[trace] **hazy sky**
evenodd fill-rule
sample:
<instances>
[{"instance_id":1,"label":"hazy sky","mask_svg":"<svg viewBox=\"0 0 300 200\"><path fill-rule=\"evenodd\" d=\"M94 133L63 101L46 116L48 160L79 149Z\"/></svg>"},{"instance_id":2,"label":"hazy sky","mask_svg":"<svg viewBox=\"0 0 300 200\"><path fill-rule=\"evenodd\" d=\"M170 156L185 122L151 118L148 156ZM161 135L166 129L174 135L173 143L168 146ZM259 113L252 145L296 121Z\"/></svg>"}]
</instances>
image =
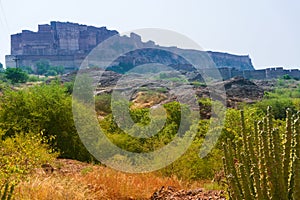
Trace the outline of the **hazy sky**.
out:
<instances>
[{"instance_id":1,"label":"hazy sky","mask_svg":"<svg viewBox=\"0 0 300 200\"><path fill-rule=\"evenodd\" d=\"M287 68L300 68L300 0L285 1L273 0L254 0L250 1L234 0L140 0L83 0L50 0L0 0L0 62L4 64L4 56L10 53L10 34L14 34L26 29L37 31L38 24L45 24L54 21L73 22L101 27L102 26L122 32L142 28L159 28L172 30L185 35L196 42L206 50L218 51L250 56L256 69L272 66L283 66Z\"/></svg>"}]
</instances>

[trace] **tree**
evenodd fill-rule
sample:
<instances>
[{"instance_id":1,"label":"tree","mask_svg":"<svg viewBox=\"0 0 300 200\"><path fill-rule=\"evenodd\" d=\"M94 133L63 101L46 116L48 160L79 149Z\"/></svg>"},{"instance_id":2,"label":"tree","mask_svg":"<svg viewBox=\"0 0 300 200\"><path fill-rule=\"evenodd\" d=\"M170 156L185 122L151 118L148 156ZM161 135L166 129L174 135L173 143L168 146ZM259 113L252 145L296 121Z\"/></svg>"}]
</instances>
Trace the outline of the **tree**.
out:
<instances>
[{"instance_id":1,"label":"tree","mask_svg":"<svg viewBox=\"0 0 300 200\"><path fill-rule=\"evenodd\" d=\"M19 68L7 68L5 72L6 78L10 80L13 84L18 83L25 83L28 79L29 78L28 74L21 69Z\"/></svg>"},{"instance_id":2,"label":"tree","mask_svg":"<svg viewBox=\"0 0 300 200\"><path fill-rule=\"evenodd\" d=\"M3 64L1 62L0 65L0 72L4 72Z\"/></svg>"},{"instance_id":3,"label":"tree","mask_svg":"<svg viewBox=\"0 0 300 200\"><path fill-rule=\"evenodd\" d=\"M57 83L52 83L48 85L43 85L26 88L18 91L14 91L10 89L5 90L0 99L0 130L3 130L4 136L7 137L19 135L21 133L38 133L42 132L45 137L54 138L51 142L54 148L59 150L61 154L61 157L76 159L83 161L91 161L91 156L81 142L73 121L72 104L72 97L66 93L66 89Z\"/></svg>"},{"instance_id":4,"label":"tree","mask_svg":"<svg viewBox=\"0 0 300 200\"><path fill-rule=\"evenodd\" d=\"M57 74L58 73L54 70L48 70L45 74L45 76L56 76Z\"/></svg>"},{"instance_id":5,"label":"tree","mask_svg":"<svg viewBox=\"0 0 300 200\"><path fill-rule=\"evenodd\" d=\"M41 60L37 62L36 65L36 72L38 75L42 75L46 73L50 68L50 66L49 61L45 60Z\"/></svg>"},{"instance_id":6,"label":"tree","mask_svg":"<svg viewBox=\"0 0 300 200\"><path fill-rule=\"evenodd\" d=\"M33 74L34 71L33 71L32 67L28 66L21 66L18 68L22 68L21 69L29 74Z\"/></svg>"},{"instance_id":7,"label":"tree","mask_svg":"<svg viewBox=\"0 0 300 200\"><path fill-rule=\"evenodd\" d=\"M50 70L53 70L58 74L62 75L64 73L65 69L63 66L52 66L51 65Z\"/></svg>"}]
</instances>

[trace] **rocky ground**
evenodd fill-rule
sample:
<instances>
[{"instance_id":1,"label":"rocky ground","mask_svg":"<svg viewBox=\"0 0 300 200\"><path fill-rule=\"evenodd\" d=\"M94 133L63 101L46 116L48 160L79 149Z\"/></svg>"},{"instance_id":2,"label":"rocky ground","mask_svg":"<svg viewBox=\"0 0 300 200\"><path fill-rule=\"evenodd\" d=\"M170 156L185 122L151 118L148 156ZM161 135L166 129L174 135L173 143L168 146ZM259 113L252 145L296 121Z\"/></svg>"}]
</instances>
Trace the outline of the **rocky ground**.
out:
<instances>
[{"instance_id":1,"label":"rocky ground","mask_svg":"<svg viewBox=\"0 0 300 200\"><path fill-rule=\"evenodd\" d=\"M271 91L277 82L271 81L262 81L264 80L252 81L248 80L241 77L237 77L227 80L219 82L213 82L209 84L194 85L193 82L189 82L181 79L180 75L176 74L169 79L159 79L157 74L144 75L140 74L134 74L125 76L111 71L103 71L96 69L81 70L81 73L85 73L93 79L93 83L96 87L95 95L99 95L103 93L111 93L114 91L118 91L124 93L129 96L131 101L137 101L140 95L144 95L140 92L151 91L155 91L163 94L159 101L155 101L156 104L161 104L180 99L180 101L190 105L195 103L191 101L193 94L195 94L199 97L209 97L214 96L214 99L219 99L226 103L228 107L237 107L241 103L253 103L262 99L265 91ZM76 73L72 73L62 77L62 82L68 82L75 79ZM153 106L152 104L148 104L146 107Z\"/></svg>"},{"instance_id":2,"label":"rocky ground","mask_svg":"<svg viewBox=\"0 0 300 200\"><path fill-rule=\"evenodd\" d=\"M207 190L206 192L204 189L198 188L200 189L188 190L178 190L175 188L170 186L166 188L164 187L163 187L155 192L151 197L150 200L224 200L226 199L223 191Z\"/></svg>"}]
</instances>

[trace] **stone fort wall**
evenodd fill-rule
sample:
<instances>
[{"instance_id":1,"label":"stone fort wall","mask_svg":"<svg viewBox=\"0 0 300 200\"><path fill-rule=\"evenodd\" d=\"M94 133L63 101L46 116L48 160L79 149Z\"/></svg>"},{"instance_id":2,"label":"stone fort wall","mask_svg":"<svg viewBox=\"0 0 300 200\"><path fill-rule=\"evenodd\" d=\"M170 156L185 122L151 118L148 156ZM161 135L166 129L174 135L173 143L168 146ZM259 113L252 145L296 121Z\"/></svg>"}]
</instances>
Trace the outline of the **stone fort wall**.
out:
<instances>
[{"instance_id":1,"label":"stone fort wall","mask_svg":"<svg viewBox=\"0 0 300 200\"><path fill-rule=\"evenodd\" d=\"M225 67L223 68L219 68L220 73L222 76L224 80L226 80L234 77L239 76L249 79L271 79L283 77L284 75L288 75L291 77L300 79L300 70L298 69L283 69L283 67L268 68L264 69L256 70L238 70L234 68L229 68Z\"/></svg>"}]
</instances>

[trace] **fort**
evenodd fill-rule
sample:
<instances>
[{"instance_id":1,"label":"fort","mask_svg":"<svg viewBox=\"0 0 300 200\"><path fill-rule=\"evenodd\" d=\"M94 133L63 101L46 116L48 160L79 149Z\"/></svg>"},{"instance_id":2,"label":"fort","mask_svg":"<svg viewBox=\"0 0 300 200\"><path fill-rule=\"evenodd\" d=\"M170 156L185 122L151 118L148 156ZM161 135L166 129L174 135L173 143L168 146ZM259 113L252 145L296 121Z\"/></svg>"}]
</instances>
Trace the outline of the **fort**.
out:
<instances>
[{"instance_id":1,"label":"fort","mask_svg":"<svg viewBox=\"0 0 300 200\"><path fill-rule=\"evenodd\" d=\"M50 22L50 24L38 25L38 31L34 32L29 30L24 30L20 33L11 35L11 55L6 55L6 67L13 67L28 66L34 68L36 67L36 63L41 60L46 60L53 66L64 66L67 72L78 69L83 61L89 53L94 48L103 41L112 36L116 35L123 46L119 46L118 48L135 45L141 48L151 48L156 47L165 48L157 45L152 41L143 42L140 36L132 32L129 36L120 36L118 32L114 30L109 30L105 27L98 28L96 27L67 22ZM254 69L249 56L241 56L218 52L206 52L214 61L218 67L226 66L233 67L238 69L242 68L250 70ZM121 62L137 63L142 64L146 62L152 61L168 65L173 64L178 62L169 54L165 54L157 56L155 50L149 50L146 54L149 58L145 58L145 54L141 55L137 53L134 58L121 58ZM193 51L185 50L189 53L195 53ZM168 51L168 47L165 47L166 51ZM174 47L176 52L178 48Z\"/></svg>"},{"instance_id":2,"label":"fort","mask_svg":"<svg viewBox=\"0 0 300 200\"><path fill-rule=\"evenodd\" d=\"M93 48L106 39L118 33L117 31L112 31L108 30L104 27L99 28L91 26L81 25L73 23L53 22L49 24L39 25L37 32L27 30L23 30L22 33L11 35L11 55L6 56L6 67L27 66L35 67L35 63L41 60L45 60L49 61L51 65L58 66L58 65L63 66L68 70L73 70L79 67L82 61Z\"/></svg>"},{"instance_id":3,"label":"fort","mask_svg":"<svg viewBox=\"0 0 300 200\"><path fill-rule=\"evenodd\" d=\"M42 60L47 60L51 66L63 66L66 72L77 70L88 54L99 44L111 36L117 36L125 48L129 45L135 45L147 49L147 53L142 51L130 55L126 57L121 57L116 64L135 65L153 62L169 65L178 64L183 66L179 69L189 71L191 68L184 68L186 63L181 63L174 59L174 55L166 53L157 56L158 52L154 49L150 50L148 49L159 46L152 41L142 42L141 37L135 33L131 33L130 36L120 36L118 32L114 30L109 30L105 27L96 27L67 22L57 22L53 21L48 24L39 25L37 33L29 30L24 30L20 33L11 35L11 55L6 55L6 67L19 67L26 66L36 70L36 63ZM219 52L213 52L209 51L205 53L211 57L220 72L224 80L237 76L242 76L249 79L268 79L281 77L287 75L296 78L300 78L300 72L298 69L286 70L281 67L264 69L260 70L255 70L248 54L243 56ZM172 47L178 50L193 54L197 56L202 51L188 50L184 50ZM163 47L168 51L168 47Z\"/></svg>"}]
</instances>

